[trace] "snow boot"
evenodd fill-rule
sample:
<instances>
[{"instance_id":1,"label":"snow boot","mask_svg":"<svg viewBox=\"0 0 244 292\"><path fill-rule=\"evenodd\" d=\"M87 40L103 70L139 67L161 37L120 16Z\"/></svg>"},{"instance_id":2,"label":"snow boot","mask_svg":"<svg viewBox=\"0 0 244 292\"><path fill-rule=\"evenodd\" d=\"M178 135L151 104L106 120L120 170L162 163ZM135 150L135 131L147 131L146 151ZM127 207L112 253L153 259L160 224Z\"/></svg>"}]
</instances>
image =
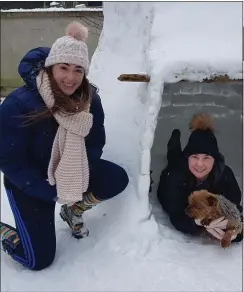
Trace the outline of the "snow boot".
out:
<instances>
[{"instance_id":1,"label":"snow boot","mask_svg":"<svg viewBox=\"0 0 244 292\"><path fill-rule=\"evenodd\" d=\"M83 195L83 200L75 203L71 206L69 207L66 205L62 205L60 215L62 219L68 223L72 230L72 235L77 238L81 238L85 237L89 235L89 230L85 227L82 216L84 212L89 210L101 202L101 200L99 200L94 196L92 192L85 192Z\"/></svg>"},{"instance_id":2,"label":"snow boot","mask_svg":"<svg viewBox=\"0 0 244 292\"><path fill-rule=\"evenodd\" d=\"M80 239L88 236L89 235L89 231L86 227L83 220L82 216L83 212L82 212L79 214L78 214L73 210L75 210L74 205L69 207L67 205L63 205L61 206L60 217L61 217L63 221L67 222L68 224L72 230L72 234L76 239Z\"/></svg>"}]
</instances>

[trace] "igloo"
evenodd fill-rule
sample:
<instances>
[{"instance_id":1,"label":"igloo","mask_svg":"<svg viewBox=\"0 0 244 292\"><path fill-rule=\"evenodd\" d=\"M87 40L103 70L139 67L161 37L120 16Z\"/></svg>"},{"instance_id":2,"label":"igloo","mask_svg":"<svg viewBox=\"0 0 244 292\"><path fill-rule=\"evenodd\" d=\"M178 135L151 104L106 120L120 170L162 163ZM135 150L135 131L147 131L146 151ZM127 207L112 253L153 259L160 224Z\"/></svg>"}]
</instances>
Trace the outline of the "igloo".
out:
<instances>
[{"instance_id":1,"label":"igloo","mask_svg":"<svg viewBox=\"0 0 244 292\"><path fill-rule=\"evenodd\" d=\"M128 196L126 200L136 200L136 204L126 204L128 218L150 225L150 230L155 230L154 220L149 220L152 214L162 214L161 210L152 212L150 201L154 207L156 201L155 194L160 173L166 162L166 146L172 130L177 127L182 131L182 147L189 137L188 122L194 112L204 111L212 114L215 122L220 149L225 156L228 164L232 167L240 184L242 183L242 95L243 91L242 76L242 7L241 3L190 2L162 3L131 2L126 3L104 3L104 24L98 47L92 59L90 78L99 88L106 115L107 143L104 156L122 165L128 170L130 178L130 186L137 196ZM145 74L150 77L150 82L122 82L118 80L120 74ZM150 169L154 181L152 193L149 200L148 192L150 181Z\"/></svg>"}]
</instances>

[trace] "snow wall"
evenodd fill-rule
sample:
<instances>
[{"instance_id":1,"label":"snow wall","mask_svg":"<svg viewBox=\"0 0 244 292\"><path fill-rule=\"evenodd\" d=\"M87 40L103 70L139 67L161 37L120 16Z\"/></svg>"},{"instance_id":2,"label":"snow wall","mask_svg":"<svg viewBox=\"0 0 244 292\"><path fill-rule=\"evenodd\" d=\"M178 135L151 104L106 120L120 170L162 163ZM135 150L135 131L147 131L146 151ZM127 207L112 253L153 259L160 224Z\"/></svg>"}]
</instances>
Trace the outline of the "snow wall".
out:
<instances>
[{"instance_id":1,"label":"snow wall","mask_svg":"<svg viewBox=\"0 0 244 292\"><path fill-rule=\"evenodd\" d=\"M228 74L230 78L242 78L242 3L204 2L158 2L104 2L104 25L98 46L93 56L90 69L89 79L98 86L105 113L105 124L107 136L107 141L103 157L119 164L127 170L130 178L130 184L125 194L118 197L120 207L118 216L122 215L132 229L134 223L147 230L153 233L157 232L157 225L154 220L149 220L151 212L148 193L150 178L151 155L150 151L154 142L154 136L160 109L168 104L162 99L165 83L175 83L182 80L201 81L205 78L210 78L214 75L221 75ZM118 81L117 77L124 73L139 73L145 71L151 78L150 83L131 83Z\"/></svg>"}]
</instances>

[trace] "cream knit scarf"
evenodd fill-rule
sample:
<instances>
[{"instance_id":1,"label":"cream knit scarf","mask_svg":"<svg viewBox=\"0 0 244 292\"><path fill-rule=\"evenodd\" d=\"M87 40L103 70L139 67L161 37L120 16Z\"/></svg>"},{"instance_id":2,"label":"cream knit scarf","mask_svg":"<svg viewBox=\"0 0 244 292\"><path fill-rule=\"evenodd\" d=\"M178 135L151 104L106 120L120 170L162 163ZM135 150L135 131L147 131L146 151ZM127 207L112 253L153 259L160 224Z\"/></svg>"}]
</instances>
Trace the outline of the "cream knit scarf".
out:
<instances>
[{"instance_id":1,"label":"cream knit scarf","mask_svg":"<svg viewBox=\"0 0 244 292\"><path fill-rule=\"evenodd\" d=\"M85 143L84 137L88 135L93 123L93 116L89 113L89 109L86 111L80 112L73 115L65 116L60 113L54 113L54 117L59 125L53 144L50 162L48 168L48 180L51 186L56 184L57 192L58 202L62 204L72 204L83 199L83 192L86 192L89 184L89 169ZM39 92L45 103L48 108L51 108L54 103L54 98L52 93L48 76L46 72L42 70L39 74L36 79Z\"/></svg>"}]
</instances>

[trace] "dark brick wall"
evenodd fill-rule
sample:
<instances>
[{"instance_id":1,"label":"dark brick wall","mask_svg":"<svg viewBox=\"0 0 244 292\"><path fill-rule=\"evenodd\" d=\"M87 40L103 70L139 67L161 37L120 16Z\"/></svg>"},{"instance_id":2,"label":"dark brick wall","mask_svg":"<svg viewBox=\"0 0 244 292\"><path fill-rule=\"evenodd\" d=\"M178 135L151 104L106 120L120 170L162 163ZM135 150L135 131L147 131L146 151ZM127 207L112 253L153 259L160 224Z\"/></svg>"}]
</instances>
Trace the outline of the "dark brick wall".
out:
<instances>
[{"instance_id":1,"label":"dark brick wall","mask_svg":"<svg viewBox=\"0 0 244 292\"><path fill-rule=\"evenodd\" d=\"M0 4L0 8L4 10L13 9L20 9L18 8L26 9L43 8L44 8L44 1L1 1ZM51 1L49 2L48 0L48 3L51 3Z\"/></svg>"}]
</instances>

